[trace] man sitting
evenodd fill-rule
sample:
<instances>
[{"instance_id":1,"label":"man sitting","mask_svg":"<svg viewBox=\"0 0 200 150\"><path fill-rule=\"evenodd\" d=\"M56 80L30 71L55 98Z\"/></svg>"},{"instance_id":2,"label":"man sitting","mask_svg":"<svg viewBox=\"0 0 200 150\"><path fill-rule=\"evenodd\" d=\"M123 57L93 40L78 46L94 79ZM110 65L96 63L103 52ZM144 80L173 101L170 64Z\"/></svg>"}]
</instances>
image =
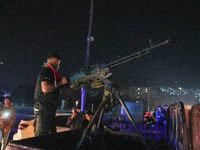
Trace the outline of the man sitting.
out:
<instances>
[{"instance_id":1,"label":"man sitting","mask_svg":"<svg viewBox=\"0 0 200 150\"><path fill-rule=\"evenodd\" d=\"M71 109L72 114L68 119L67 123L68 127L69 125L71 130L80 129L82 128L83 119L84 119L80 113L78 112L77 111L75 107L72 107L72 111Z\"/></svg>"}]
</instances>

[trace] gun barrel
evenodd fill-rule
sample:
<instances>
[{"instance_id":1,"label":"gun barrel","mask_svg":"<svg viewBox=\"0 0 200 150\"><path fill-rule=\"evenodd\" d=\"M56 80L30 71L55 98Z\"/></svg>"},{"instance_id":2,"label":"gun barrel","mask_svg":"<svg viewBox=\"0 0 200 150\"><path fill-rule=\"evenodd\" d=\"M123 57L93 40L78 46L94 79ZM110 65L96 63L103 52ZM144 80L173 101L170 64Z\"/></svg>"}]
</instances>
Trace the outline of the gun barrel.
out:
<instances>
[{"instance_id":1,"label":"gun barrel","mask_svg":"<svg viewBox=\"0 0 200 150\"><path fill-rule=\"evenodd\" d=\"M166 44L170 43L170 40L167 40L161 43L150 47L135 53L122 58L110 63L107 64L103 67L106 67L111 68L127 62L139 57L143 55L145 55L151 52L149 51L153 49L154 49Z\"/></svg>"},{"instance_id":2,"label":"gun barrel","mask_svg":"<svg viewBox=\"0 0 200 150\"><path fill-rule=\"evenodd\" d=\"M109 72L109 68L111 68L115 66L119 65L132 60L146 54L150 53L150 50L154 49L170 42L171 41L167 40L166 41L151 47L145 49L128 56L122 58L108 64L106 64L96 65L96 67L86 68L86 70L82 70L78 73L74 75L69 78L71 86L69 87L73 88L77 88L83 86L91 81L101 81L111 76L111 73Z\"/></svg>"}]
</instances>

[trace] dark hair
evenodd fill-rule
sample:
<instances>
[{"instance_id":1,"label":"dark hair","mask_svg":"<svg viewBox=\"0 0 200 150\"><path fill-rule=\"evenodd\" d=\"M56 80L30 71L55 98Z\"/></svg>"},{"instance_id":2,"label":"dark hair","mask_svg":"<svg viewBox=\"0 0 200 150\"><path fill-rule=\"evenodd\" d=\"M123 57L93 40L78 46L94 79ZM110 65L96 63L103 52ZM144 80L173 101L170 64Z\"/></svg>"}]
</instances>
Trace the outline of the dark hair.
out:
<instances>
[{"instance_id":1,"label":"dark hair","mask_svg":"<svg viewBox=\"0 0 200 150\"><path fill-rule=\"evenodd\" d=\"M82 109L79 107L74 107L77 109Z\"/></svg>"},{"instance_id":2,"label":"dark hair","mask_svg":"<svg viewBox=\"0 0 200 150\"><path fill-rule=\"evenodd\" d=\"M73 106L71 110L76 110L75 106L74 108Z\"/></svg>"},{"instance_id":3,"label":"dark hair","mask_svg":"<svg viewBox=\"0 0 200 150\"><path fill-rule=\"evenodd\" d=\"M47 59L54 58L56 58L60 60L61 58L59 57L61 56L56 53L50 53L52 54L48 55Z\"/></svg>"},{"instance_id":4,"label":"dark hair","mask_svg":"<svg viewBox=\"0 0 200 150\"><path fill-rule=\"evenodd\" d=\"M4 100L7 99L9 99L10 101L10 97L5 97Z\"/></svg>"},{"instance_id":5,"label":"dark hair","mask_svg":"<svg viewBox=\"0 0 200 150\"><path fill-rule=\"evenodd\" d=\"M94 115L94 113L89 110L88 110L86 114L88 114L90 117L90 115Z\"/></svg>"}]
</instances>

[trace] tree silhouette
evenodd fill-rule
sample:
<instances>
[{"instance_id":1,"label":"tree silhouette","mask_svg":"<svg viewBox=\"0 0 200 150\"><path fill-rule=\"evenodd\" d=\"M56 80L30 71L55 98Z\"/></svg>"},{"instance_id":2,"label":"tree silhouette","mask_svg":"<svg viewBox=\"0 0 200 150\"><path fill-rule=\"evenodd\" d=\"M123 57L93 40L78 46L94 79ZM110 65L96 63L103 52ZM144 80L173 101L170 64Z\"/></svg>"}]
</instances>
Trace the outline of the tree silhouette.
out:
<instances>
[{"instance_id":1,"label":"tree silhouette","mask_svg":"<svg viewBox=\"0 0 200 150\"><path fill-rule=\"evenodd\" d=\"M12 102L14 105L27 106L33 106L34 102L34 89L35 89L33 85L29 84L25 84L27 85L22 85L18 86L12 94L11 97Z\"/></svg>"}]
</instances>

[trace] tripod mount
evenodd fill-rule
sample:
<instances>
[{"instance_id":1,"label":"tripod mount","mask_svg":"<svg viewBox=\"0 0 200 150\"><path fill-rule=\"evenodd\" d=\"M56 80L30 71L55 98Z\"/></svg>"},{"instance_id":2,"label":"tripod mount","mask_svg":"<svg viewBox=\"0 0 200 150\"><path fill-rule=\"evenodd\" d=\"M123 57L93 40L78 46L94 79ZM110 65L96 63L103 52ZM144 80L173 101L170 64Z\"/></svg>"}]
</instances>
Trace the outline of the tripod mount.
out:
<instances>
[{"instance_id":1,"label":"tripod mount","mask_svg":"<svg viewBox=\"0 0 200 150\"><path fill-rule=\"evenodd\" d=\"M146 150L148 150L148 148L141 134L138 129L138 128L125 103L122 99L119 89L114 83L107 79L105 79L104 82L104 92L102 101L95 113L87 127L83 132L82 136L78 144L77 145L76 149L78 150L81 146L83 142L86 137L89 137L91 129L96 122L98 121L97 130L98 132L98 129L102 120L104 112L106 105L110 103L112 100L113 95L115 95L115 96L123 107L127 115L130 120L130 121L133 125L138 135L146 148Z\"/></svg>"}]
</instances>

